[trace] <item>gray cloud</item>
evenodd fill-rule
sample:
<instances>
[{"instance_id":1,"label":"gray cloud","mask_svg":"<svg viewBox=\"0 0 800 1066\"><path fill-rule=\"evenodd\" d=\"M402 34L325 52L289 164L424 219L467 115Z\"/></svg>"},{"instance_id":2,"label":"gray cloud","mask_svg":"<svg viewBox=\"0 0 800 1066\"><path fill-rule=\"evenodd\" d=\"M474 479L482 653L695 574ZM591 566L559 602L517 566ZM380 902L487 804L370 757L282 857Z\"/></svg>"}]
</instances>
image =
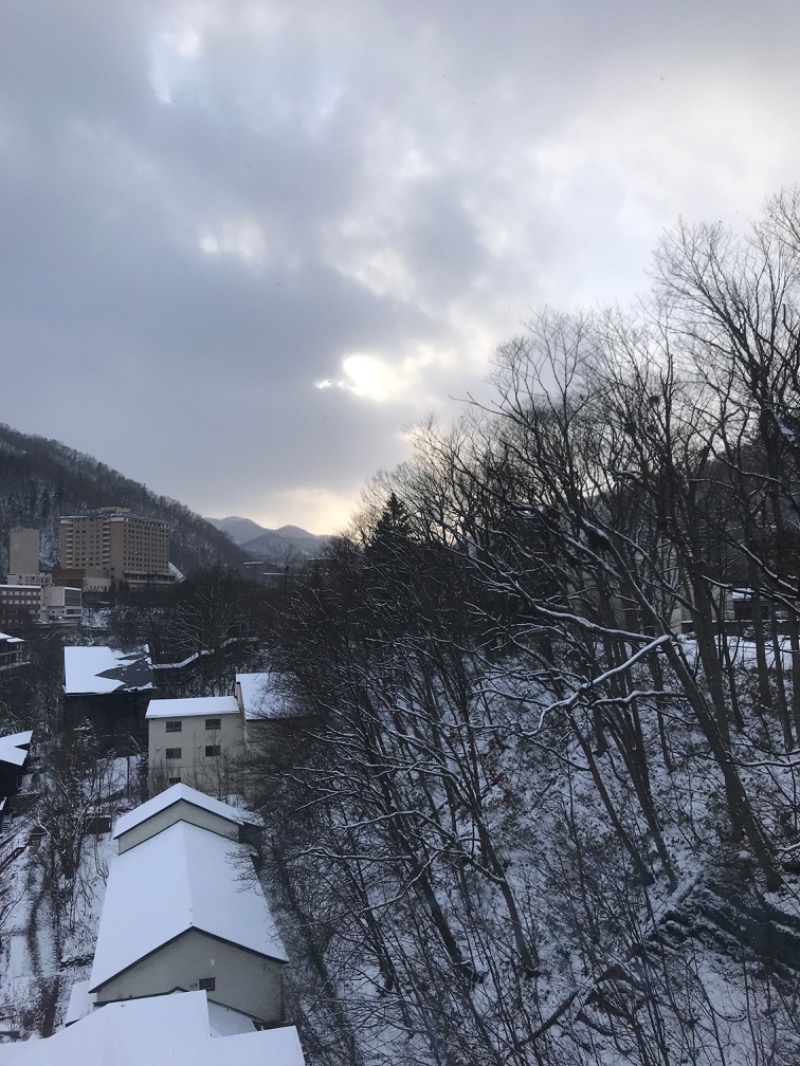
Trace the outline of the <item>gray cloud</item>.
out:
<instances>
[{"instance_id":1,"label":"gray cloud","mask_svg":"<svg viewBox=\"0 0 800 1066\"><path fill-rule=\"evenodd\" d=\"M290 3L253 0L98 5L92 0L31 4L15 0L0 15L0 339L5 356L2 419L21 429L59 437L200 510L325 527L340 521L365 476L404 457L402 426L479 386L494 347L519 328L532 304L624 300L643 287L652 243L679 214L738 222L755 214L766 194L797 177L799 151L788 136L800 77L791 55L800 17L794 5L715 2L660 5L527 2Z\"/></svg>"}]
</instances>

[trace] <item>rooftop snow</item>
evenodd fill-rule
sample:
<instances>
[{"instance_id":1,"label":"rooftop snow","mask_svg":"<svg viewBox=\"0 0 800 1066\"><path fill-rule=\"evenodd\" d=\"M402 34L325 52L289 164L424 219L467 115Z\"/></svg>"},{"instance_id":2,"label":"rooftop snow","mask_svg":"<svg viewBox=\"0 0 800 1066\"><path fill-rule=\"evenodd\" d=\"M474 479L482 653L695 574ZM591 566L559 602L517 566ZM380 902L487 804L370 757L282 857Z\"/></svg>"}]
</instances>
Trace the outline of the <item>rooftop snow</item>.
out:
<instances>
[{"instance_id":1,"label":"rooftop snow","mask_svg":"<svg viewBox=\"0 0 800 1066\"><path fill-rule=\"evenodd\" d=\"M282 675L268 672L259 673L240 673L235 676L236 683L240 686L243 709L247 721L292 717L291 705L281 688Z\"/></svg>"},{"instance_id":2,"label":"rooftop snow","mask_svg":"<svg viewBox=\"0 0 800 1066\"><path fill-rule=\"evenodd\" d=\"M69 646L64 648L64 660L65 678L64 690L66 695L91 695L115 692L147 690L153 688L153 675L149 649L146 645L140 648L125 650L102 646Z\"/></svg>"},{"instance_id":3,"label":"rooftop snow","mask_svg":"<svg viewBox=\"0 0 800 1066\"><path fill-rule=\"evenodd\" d=\"M0 762L9 763L18 767L22 766L29 754L25 747L31 743L32 731L27 731L0 737Z\"/></svg>"},{"instance_id":4,"label":"rooftop snow","mask_svg":"<svg viewBox=\"0 0 800 1066\"><path fill-rule=\"evenodd\" d=\"M178 698L172 699L155 699L150 701L146 714L147 719L213 715L234 714L240 714L237 700L231 696L216 696L212 697Z\"/></svg>"},{"instance_id":5,"label":"rooftop snow","mask_svg":"<svg viewBox=\"0 0 800 1066\"><path fill-rule=\"evenodd\" d=\"M138 825L180 801L184 801L206 810L237 824L256 822L256 817L248 811L235 808L188 786L182 783L170 787L134 810L120 817L114 827L113 838L116 839Z\"/></svg>"},{"instance_id":6,"label":"rooftop snow","mask_svg":"<svg viewBox=\"0 0 800 1066\"><path fill-rule=\"evenodd\" d=\"M252 1018L241 1012L209 1001L208 1008L211 1035L217 1037L233 1035L240 1033L249 1033L255 1031L256 1027Z\"/></svg>"},{"instance_id":7,"label":"rooftop snow","mask_svg":"<svg viewBox=\"0 0 800 1066\"><path fill-rule=\"evenodd\" d=\"M116 857L111 864L91 975L92 991L190 928L202 931L267 957L287 962L287 958L262 891L256 879L241 877L252 869L248 849L229 839L181 821Z\"/></svg>"},{"instance_id":8,"label":"rooftop snow","mask_svg":"<svg viewBox=\"0 0 800 1066\"><path fill-rule=\"evenodd\" d=\"M758 661L758 647L755 641L743 639L737 636L730 636L727 640L729 654L732 662L735 666L750 669L756 668ZM784 671L793 670L794 658L790 640L787 636L783 636L778 639L778 649ZM679 639L679 644L689 660L694 663L698 656L697 642L694 637L684 636ZM767 669L775 669L776 655L776 650L770 643L764 646L764 653Z\"/></svg>"},{"instance_id":9,"label":"rooftop snow","mask_svg":"<svg viewBox=\"0 0 800 1066\"><path fill-rule=\"evenodd\" d=\"M8 634L4 633L0 633L0 639L9 643L24 643L23 639L18 637L12 636Z\"/></svg>"},{"instance_id":10,"label":"rooftop snow","mask_svg":"<svg viewBox=\"0 0 800 1066\"><path fill-rule=\"evenodd\" d=\"M64 1021L67 1026L90 1014L94 1008L95 996L89 992L89 980L82 980L74 983L71 989L68 1006Z\"/></svg>"},{"instance_id":11,"label":"rooftop snow","mask_svg":"<svg viewBox=\"0 0 800 1066\"><path fill-rule=\"evenodd\" d=\"M227 1035L214 1027L204 992L186 992L109 1004L48 1038L0 1045L0 1066L128 1066L145 1063L149 1066L174 1066L180 1062L198 1066L306 1066L295 1027Z\"/></svg>"}]
</instances>

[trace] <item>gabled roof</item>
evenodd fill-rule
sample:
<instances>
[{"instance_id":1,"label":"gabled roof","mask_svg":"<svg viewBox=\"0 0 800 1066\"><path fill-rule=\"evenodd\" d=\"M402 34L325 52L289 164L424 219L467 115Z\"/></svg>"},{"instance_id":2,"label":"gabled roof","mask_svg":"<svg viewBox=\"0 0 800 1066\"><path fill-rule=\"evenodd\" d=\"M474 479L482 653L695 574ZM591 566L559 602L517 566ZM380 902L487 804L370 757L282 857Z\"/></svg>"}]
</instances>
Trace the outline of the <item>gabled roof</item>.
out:
<instances>
[{"instance_id":1,"label":"gabled roof","mask_svg":"<svg viewBox=\"0 0 800 1066\"><path fill-rule=\"evenodd\" d=\"M244 716L249 721L295 717L291 705L281 686L283 675L271 672L260 672L258 673L236 673L235 680L240 687Z\"/></svg>"},{"instance_id":2,"label":"gabled roof","mask_svg":"<svg viewBox=\"0 0 800 1066\"><path fill-rule=\"evenodd\" d=\"M254 823L259 821L251 812L233 807L181 783L172 786L154 797L132 811L120 817L115 824L113 835L114 840L142 823L181 801L194 805L237 824Z\"/></svg>"},{"instance_id":3,"label":"gabled roof","mask_svg":"<svg viewBox=\"0 0 800 1066\"><path fill-rule=\"evenodd\" d=\"M0 737L0 761L19 767L23 765L29 753L25 747L31 743L32 731L26 731Z\"/></svg>"},{"instance_id":4,"label":"gabled roof","mask_svg":"<svg viewBox=\"0 0 800 1066\"><path fill-rule=\"evenodd\" d=\"M153 675L149 647L145 646L125 650L104 646L68 646L64 648L64 665L65 679L64 690L66 695L94 695L118 692L147 690L153 688Z\"/></svg>"},{"instance_id":5,"label":"gabled roof","mask_svg":"<svg viewBox=\"0 0 800 1066\"><path fill-rule=\"evenodd\" d=\"M154 699L150 701L145 717L149 719L203 716L215 716L240 713L236 699L230 696Z\"/></svg>"},{"instance_id":6,"label":"gabled roof","mask_svg":"<svg viewBox=\"0 0 800 1066\"><path fill-rule=\"evenodd\" d=\"M181 821L114 858L111 864L90 980L93 991L192 928L262 956L283 962L288 961L262 890L253 874L249 850L226 837Z\"/></svg>"},{"instance_id":7,"label":"gabled roof","mask_svg":"<svg viewBox=\"0 0 800 1066\"><path fill-rule=\"evenodd\" d=\"M184 1063L200 1066L303 1066L305 1062L296 1029L289 1027L232 1035L216 1032L204 992L194 991L108 1004L48 1038L0 1044L0 1066L140 1066L173 1066Z\"/></svg>"}]
</instances>

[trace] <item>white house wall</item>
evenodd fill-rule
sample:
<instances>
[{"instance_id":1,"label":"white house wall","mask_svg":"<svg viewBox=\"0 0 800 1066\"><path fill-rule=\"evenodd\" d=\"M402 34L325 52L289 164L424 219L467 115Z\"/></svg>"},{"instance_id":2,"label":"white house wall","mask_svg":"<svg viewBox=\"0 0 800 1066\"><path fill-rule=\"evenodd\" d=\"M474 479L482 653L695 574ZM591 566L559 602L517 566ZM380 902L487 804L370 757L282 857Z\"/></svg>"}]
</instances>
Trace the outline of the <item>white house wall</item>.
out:
<instances>
[{"instance_id":1,"label":"white house wall","mask_svg":"<svg viewBox=\"0 0 800 1066\"><path fill-rule=\"evenodd\" d=\"M177 988L187 991L198 990L200 978L215 978L215 990L207 992L209 1000L242 1012L269 1024L282 1021L283 1014L281 972L283 964L260 956L205 935L197 930L190 930L171 943L166 945L119 976L108 981L97 990L96 1005L168 993Z\"/></svg>"},{"instance_id":2,"label":"white house wall","mask_svg":"<svg viewBox=\"0 0 800 1066\"><path fill-rule=\"evenodd\" d=\"M239 769L244 751L243 719L240 714L214 714L212 710L208 715L176 716L172 718L156 718L149 720L149 767L152 781L163 776L165 784L178 776L183 783L207 792L219 791L221 785L229 785L231 776ZM205 728L206 719L220 718L220 730L212 731ZM181 759L167 759L167 748L181 748ZM221 750L220 756L206 756L205 748L217 744ZM181 732L167 732L167 722L181 721Z\"/></svg>"},{"instance_id":3,"label":"white house wall","mask_svg":"<svg viewBox=\"0 0 800 1066\"><path fill-rule=\"evenodd\" d=\"M226 818L187 802L180 800L135 826L118 838L118 849L120 854L150 838L179 821L186 822L234 840L239 840L239 825Z\"/></svg>"}]
</instances>

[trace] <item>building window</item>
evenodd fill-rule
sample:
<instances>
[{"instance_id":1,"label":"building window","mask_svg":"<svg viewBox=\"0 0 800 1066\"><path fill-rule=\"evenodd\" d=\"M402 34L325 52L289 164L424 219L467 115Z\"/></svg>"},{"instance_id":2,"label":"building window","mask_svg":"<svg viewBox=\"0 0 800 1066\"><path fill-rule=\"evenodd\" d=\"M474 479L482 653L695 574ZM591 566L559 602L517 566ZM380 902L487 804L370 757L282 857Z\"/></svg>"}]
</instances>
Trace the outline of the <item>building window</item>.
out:
<instances>
[{"instance_id":1,"label":"building window","mask_svg":"<svg viewBox=\"0 0 800 1066\"><path fill-rule=\"evenodd\" d=\"M219 757L221 754L221 745L206 745L205 749L205 753L206 757Z\"/></svg>"},{"instance_id":2,"label":"building window","mask_svg":"<svg viewBox=\"0 0 800 1066\"><path fill-rule=\"evenodd\" d=\"M211 977L212 978L199 978L199 990L215 991L215 978Z\"/></svg>"},{"instance_id":3,"label":"building window","mask_svg":"<svg viewBox=\"0 0 800 1066\"><path fill-rule=\"evenodd\" d=\"M166 721L166 733L178 733L182 731L182 721Z\"/></svg>"},{"instance_id":4,"label":"building window","mask_svg":"<svg viewBox=\"0 0 800 1066\"><path fill-rule=\"evenodd\" d=\"M171 748L166 748L166 759L171 760L180 760L182 753L182 749L179 747L175 747Z\"/></svg>"},{"instance_id":5,"label":"building window","mask_svg":"<svg viewBox=\"0 0 800 1066\"><path fill-rule=\"evenodd\" d=\"M221 718L211 718L205 720L205 726L206 730L211 731L217 731L221 729Z\"/></svg>"},{"instance_id":6,"label":"building window","mask_svg":"<svg viewBox=\"0 0 800 1066\"><path fill-rule=\"evenodd\" d=\"M180 775L175 777L168 778L168 784L170 785L181 784L181 779Z\"/></svg>"}]
</instances>

